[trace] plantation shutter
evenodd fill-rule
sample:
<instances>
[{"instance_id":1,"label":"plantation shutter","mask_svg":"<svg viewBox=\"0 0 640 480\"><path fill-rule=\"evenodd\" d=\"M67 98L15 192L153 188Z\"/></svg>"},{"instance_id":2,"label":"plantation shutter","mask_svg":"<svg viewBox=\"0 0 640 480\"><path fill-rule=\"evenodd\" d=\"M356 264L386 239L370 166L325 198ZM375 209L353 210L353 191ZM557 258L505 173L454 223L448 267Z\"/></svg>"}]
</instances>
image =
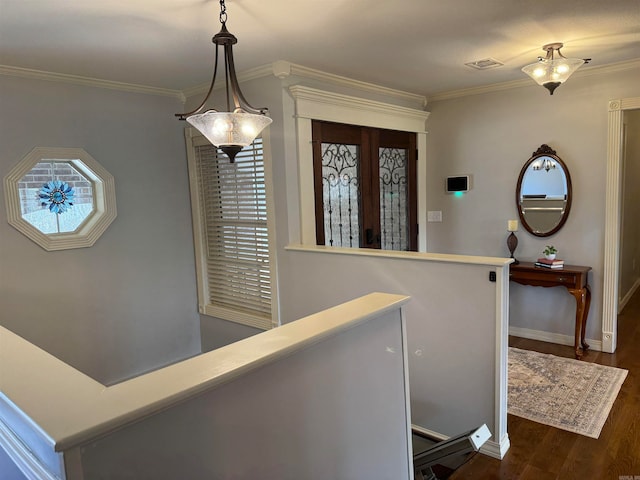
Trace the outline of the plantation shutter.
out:
<instances>
[{"instance_id":1,"label":"plantation shutter","mask_svg":"<svg viewBox=\"0 0 640 480\"><path fill-rule=\"evenodd\" d=\"M211 315L264 329L271 328L271 287L265 182L262 138L257 138L253 144L239 152L234 163L210 144L194 146L199 185L200 200L206 258L206 291L209 298L206 313Z\"/></svg>"}]
</instances>

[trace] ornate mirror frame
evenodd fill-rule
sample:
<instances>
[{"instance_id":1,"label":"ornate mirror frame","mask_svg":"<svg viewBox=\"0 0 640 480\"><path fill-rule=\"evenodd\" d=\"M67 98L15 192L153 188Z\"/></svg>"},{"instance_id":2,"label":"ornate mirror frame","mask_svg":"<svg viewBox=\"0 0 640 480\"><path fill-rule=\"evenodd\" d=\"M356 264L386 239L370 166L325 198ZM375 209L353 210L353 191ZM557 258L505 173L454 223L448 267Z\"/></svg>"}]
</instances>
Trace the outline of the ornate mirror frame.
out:
<instances>
[{"instance_id":1,"label":"ornate mirror frame","mask_svg":"<svg viewBox=\"0 0 640 480\"><path fill-rule=\"evenodd\" d=\"M565 223L568 217L571 208L572 198L572 184L570 174L566 165L556 153L556 151L552 149L547 145L543 144L532 155L522 168L517 182L516 195L516 204L522 226L530 233L538 237L547 237L552 235L559 231ZM557 224L549 230L541 231L535 228L527 221L521 200L522 185L525 175L531 166L537 161L545 157L549 157L560 166L564 174L566 185L566 203L561 217Z\"/></svg>"}]
</instances>

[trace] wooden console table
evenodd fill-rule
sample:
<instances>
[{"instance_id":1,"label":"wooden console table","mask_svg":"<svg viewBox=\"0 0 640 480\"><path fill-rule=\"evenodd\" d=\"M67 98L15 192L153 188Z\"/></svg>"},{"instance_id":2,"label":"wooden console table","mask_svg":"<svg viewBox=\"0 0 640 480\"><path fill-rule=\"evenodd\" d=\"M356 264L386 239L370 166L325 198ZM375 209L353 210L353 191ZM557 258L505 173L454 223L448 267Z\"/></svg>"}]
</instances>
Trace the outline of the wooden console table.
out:
<instances>
[{"instance_id":1,"label":"wooden console table","mask_svg":"<svg viewBox=\"0 0 640 480\"><path fill-rule=\"evenodd\" d=\"M547 287L564 286L576 298L575 343L575 357L580 359L589 346L585 341L585 330L591 298L591 294L588 282L588 273L592 268L588 266L580 266L566 265L562 268L554 269L534 266L532 262L521 262L517 264L510 264L510 280L525 285Z\"/></svg>"}]
</instances>

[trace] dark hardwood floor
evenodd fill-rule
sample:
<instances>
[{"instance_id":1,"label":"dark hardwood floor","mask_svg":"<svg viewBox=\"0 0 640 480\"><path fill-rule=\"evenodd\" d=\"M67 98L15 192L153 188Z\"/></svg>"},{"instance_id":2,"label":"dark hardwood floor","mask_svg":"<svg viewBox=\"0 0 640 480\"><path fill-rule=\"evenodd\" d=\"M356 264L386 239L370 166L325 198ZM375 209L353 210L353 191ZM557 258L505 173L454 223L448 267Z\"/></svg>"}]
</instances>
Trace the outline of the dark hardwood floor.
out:
<instances>
[{"instance_id":1,"label":"dark hardwood floor","mask_svg":"<svg viewBox=\"0 0 640 480\"><path fill-rule=\"evenodd\" d=\"M508 415L508 430L511 447L502 461L478 454L454 473L449 480L474 479L564 480L640 480L640 291L638 291L618 317L618 345L616 354L589 351L582 360L627 369L629 373L613 406L599 438L594 439L533 422L512 415ZM572 358L573 351L571 347L524 339L512 336L509 341L511 346Z\"/></svg>"}]
</instances>

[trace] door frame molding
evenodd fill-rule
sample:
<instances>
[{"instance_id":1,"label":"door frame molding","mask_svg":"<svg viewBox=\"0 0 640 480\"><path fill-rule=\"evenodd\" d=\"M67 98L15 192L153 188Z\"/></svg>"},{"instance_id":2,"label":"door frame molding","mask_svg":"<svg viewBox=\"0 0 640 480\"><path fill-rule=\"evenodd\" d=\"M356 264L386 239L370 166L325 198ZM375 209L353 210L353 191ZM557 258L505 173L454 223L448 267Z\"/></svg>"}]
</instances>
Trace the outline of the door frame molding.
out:
<instances>
[{"instance_id":1,"label":"door frame molding","mask_svg":"<svg viewBox=\"0 0 640 480\"><path fill-rule=\"evenodd\" d=\"M610 353L615 353L617 342L617 329L619 274L621 194L622 177L623 133L623 119L625 110L640 109L640 97L611 100L608 105L608 140L606 190L605 233L604 256L603 314L602 323L602 351Z\"/></svg>"},{"instance_id":2,"label":"door frame molding","mask_svg":"<svg viewBox=\"0 0 640 480\"><path fill-rule=\"evenodd\" d=\"M427 252L426 237L426 123L430 112L316 89L295 84L288 89L295 101L295 110L298 156L298 174L300 217L300 240L303 245L316 245L315 203L313 177L312 120L320 120L394 130L413 132L417 134L418 162L417 176L418 210L418 251Z\"/></svg>"},{"instance_id":3,"label":"door frame molding","mask_svg":"<svg viewBox=\"0 0 640 480\"><path fill-rule=\"evenodd\" d=\"M383 234L389 228L393 231L395 226L401 230L399 217L393 225L393 212L389 218L381 210L383 192L389 191L393 192L394 179L398 181L404 178L405 182L406 247L400 250L417 251L417 136L414 132L398 131L358 125L312 120L315 209L316 241L317 245L325 245L381 249L385 238ZM352 173L352 178L358 179L354 187L350 180L347 187L348 192L358 191L357 210L357 221L358 243L353 245L352 231L356 230L352 213L348 214L348 245L344 243L344 208L347 202L351 213L353 207L351 194L339 201L329 199L334 205L328 209L325 203L327 191L324 186L332 181L325 176L325 166L331 169L337 167L330 164L326 165L323 150L325 144L348 146L358 146L350 154L355 156ZM386 166L380 152L381 149L397 149L405 152L404 177L399 177L389 171L389 175L383 175L380 169ZM325 227L327 210L331 219L332 213L338 214L341 220L340 232L328 241ZM340 174L340 182L344 187L344 177L349 179L348 173ZM340 162L340 167L348 166ZM332 188L328 188L330 198ZM332 211L337 207L340 211L336 212ZM337 237L339 242L331 242ZM345 194L344 190L340 187L340 192Z\"/></svg>"}]
</instances>

